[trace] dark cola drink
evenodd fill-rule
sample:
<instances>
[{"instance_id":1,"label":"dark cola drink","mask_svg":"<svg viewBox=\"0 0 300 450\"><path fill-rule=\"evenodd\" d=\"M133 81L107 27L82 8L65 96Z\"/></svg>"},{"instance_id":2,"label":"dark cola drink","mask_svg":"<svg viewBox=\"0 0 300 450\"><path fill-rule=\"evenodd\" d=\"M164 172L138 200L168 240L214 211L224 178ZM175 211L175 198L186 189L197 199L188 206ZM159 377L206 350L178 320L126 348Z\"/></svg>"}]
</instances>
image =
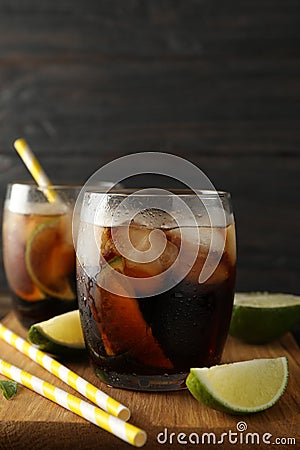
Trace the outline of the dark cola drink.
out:
<instances>
[{"instance_id":1,"label":"dark cola drink","mask_svg":"<svg viewBox=\"0 0 300 450\"><path fill-rule=\"evenodd\" d=\"M69 186L52 188L49 192L55 192L56 196L64 200L49 202L41 190L35 185L15 184L9 185L4 208L3 227L3 257L7 280L10 288L15 312L19 320L25 327L29 327L33 324L77 308L76 283L76 276L75 269L76 263L75 252L72 237L72 215L74 202L79 188Z\"/></svg>"},{"instance_id":2,"label":"dark cola drink","mask_svg":"<svg viewBox=\"0 0 300 450\"><path fill-rule=\"evenodd\" d=\"M122 249L115 244L122 241L126 229L122 225L111 228L83 221L79 235L80 248L77 273L80 314L88 352L99 377L108 384L117 387L142 390L173 390L185 387L185 379L191 367L212 366L220 362L230 323L234 294L236 257L235 230L232 214L227 214L226 226L213 228L206 225L196 227L169 227L167 222L160 223L159 231L164 233L165 242L164 249L156 259L140 263L128 254L124 256ZM156 228L144 221L133 220L127 229L130 241L134 249L144 252L155 246L155 235L150 236ZM223 242L223 249L215 268L205 282L199 282L199 276L210 251L215 251L211 246L213 230L216 239ZM187 273L167 289L167 280L176 280L176 271L186 264L190 267ZM96 243L98 254L89 242L91 235ZM194 241L195 231L200 238L196 245ZM183 247L180 264L175 264ZM189 259L192 252L194 256L191 264Z\"/></svg>"}]
</instances>

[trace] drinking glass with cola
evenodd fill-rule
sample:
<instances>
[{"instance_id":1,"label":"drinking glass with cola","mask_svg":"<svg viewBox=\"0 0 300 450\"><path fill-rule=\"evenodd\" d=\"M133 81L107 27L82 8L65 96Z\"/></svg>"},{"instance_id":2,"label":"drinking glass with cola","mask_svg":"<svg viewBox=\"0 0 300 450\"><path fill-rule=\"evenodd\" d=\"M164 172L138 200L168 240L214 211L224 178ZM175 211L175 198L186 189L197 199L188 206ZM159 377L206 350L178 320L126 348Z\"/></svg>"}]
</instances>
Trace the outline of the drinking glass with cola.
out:
<instances>
[{"instance_id":1,"label":"drinking glass with cola","mask_svg":"<svg viewBox=\"0 0 300 450\"><path fill-rule=\"evenodd\" d=\"M75 261L75 252L72 237L72 219L73 209L80 187L72 186L52 186L47 188L47 192L36 185L30 184L13 183L8 185L3 216L3 250L4 264L6 275L12 296L14 308L21 323L26 327L54 316L77 308Z\"/></svg>"},{"instance_id":2,"label":"drinking glass with cola","mask_svg":"<svg viewBox=\"0 0 300 450\"><path fill-rule=\"evenodd\" d=\"M76 248L77 258L77 282L81 320L87 348L97 374L104 382L116 387L141 390L174 390L184 388L186 375L191 367L212 366L220 362L229 327L234 295L236 257L235 228L230 196L227 192L205 191L168 191L156 190L95 192L85 192L82 205Z\"/></svg>"}]
</instances>

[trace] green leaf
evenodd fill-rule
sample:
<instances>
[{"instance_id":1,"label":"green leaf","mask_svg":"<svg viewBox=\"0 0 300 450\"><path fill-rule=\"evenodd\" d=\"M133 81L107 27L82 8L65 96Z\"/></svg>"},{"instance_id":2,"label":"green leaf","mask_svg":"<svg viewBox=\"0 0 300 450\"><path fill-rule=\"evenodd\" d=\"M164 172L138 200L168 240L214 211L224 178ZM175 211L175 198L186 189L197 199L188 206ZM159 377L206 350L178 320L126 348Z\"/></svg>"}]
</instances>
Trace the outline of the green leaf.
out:
<instances>
[{"instance_id":1,"label":"green leaf","mask_svg":"<svg viewBox=\"0 0 300 450\"><path fill-rule=\"evenodd\" d=\"M17 392L18 387L18 383L13 381L5 380L0 380L0 389L2 392L5 398L8 400L14 396Z\"/></svg>"}]
</instances>

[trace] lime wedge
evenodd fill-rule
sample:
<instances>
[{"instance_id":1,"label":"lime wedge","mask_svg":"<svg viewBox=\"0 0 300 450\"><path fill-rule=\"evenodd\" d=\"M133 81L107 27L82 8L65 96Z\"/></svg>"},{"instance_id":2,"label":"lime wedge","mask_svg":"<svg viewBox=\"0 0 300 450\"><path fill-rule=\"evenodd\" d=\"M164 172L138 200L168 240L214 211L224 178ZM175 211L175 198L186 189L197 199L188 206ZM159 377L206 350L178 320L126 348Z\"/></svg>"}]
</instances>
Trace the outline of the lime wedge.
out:
<instances>
[{"instance_id":1,"label":"lime wedge","mask_svg":"<svg viewBox=\"0 0 300 450\"><path fill-rule=\"evenodd\" d=\"M106 353L110 357L117 357L122 354L127 353L143 364L164 368L173 368L171 361L166 357L152 333L151 329L145 321L141 312L130 283L121 283L112 273L107 271L108 265L112 267L115 271L124 274L124 269L125 265L123 257L119 256L114 256L102 269L100 273L96 277L98 285L101 285L105 277L109 277L110 286L120 295L110 292L100 287L94 292L94 299L96 310L95 314L100 318L101 326L101 334Z\"/></svg>"},{"instance_id":2,"label":"lime wedge","mask_svg":"<svg viewBox=\"0 0 300 450\"><path fill-rule=\"evenodd\" d=\"M56 217L40 224L33 232L29 238L26 246L25 259L28 272L32 280L39 289L50 296L64 300L75 300L75 294L71 288L68 277L72 275L74 271L74 251L72 246L65 244L61 241L62 237L62 232L59 228L59 217Z\"/></svg>"},{"instance_id":3,"label":"lime wedge","mask_svg":"<svg viewBox=\"0 0 300 450\"><path fill-rule=\"evenodd\" d=\"M186 382L188 389L197 400L212 408L234 415L247 414L258 412L267 409L275 404L283 394L287 385L288 377L288 363L287 358L283 357L278 358L262 359L256 359L247 361L221 365L208 368L192 368Z\"/></svg>"},{"instance_id":4,"label":"lime wedge","mask_svg":"<svg viewBox=\"0 0 300 450\"><path fill-rule=\"evenodd\" d=\"M115 256L109 261L107 263L102 269L102 270L106 270L106 267L109 266L111 267L118 272L124 274L124 270L125 266L124 258L121 256Z\"/></svg>"},{"instance_id":5,"label":"lime wedge","mask_svg":"<svg viewBox=\"0 0 300 450\"><path fill-rule=\"evenodd\" d=\"M233 336L251 344L264 344L278 338L288 331L298 322L300 322L300 296L286 294L256 293L237 293L235 297L229 333Z\"/></svg>"},{"instance_id":6,"label":"lime wedge","mask_svg":"<svg viewBox=\"0 0 300 450\"><path fill-rule=\"evenodd\" d=\"M63 355L76 352L85 348L84 339L81 326L80 318L78 309L70 312L56 316L48 320L32 325L28 333L28 338L31 343L35 345L41 350L57 355Z\"/></svg>"}]
</instances>

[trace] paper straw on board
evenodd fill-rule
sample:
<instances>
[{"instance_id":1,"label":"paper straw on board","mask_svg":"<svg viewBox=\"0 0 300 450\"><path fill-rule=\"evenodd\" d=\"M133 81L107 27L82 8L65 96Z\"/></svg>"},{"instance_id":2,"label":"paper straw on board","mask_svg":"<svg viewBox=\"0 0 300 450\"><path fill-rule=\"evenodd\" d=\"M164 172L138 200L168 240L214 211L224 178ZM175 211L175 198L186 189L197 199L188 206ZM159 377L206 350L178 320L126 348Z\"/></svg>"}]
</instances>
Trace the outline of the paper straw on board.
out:
<instances>
[{"instance_id":1,"label":"paper straw on board","mask_svg":"<svg viewBox=\"0 0 300 450\"><path fill-rule=\"evenodd\" d=\"M24 354L51 373L60 379L97 405L109 413L125 421L129 419L130 415L130 410L126 407L75 373L47 354L40 350L39 350L19 336L6 327L0 322L0 338Z\"/></svg>"},{"instance_id":2,"label":"paper straw on board","mask_svg":"<svg viewBox=\"0 0 300 450\"><path fill-rule=\"evenodd\" d=\"M25 140L23 139L18 139L14 142L14 146L19 155L28 169L30 173L38 185L38 186L42 188L45 195L48 201L52 203L56 200L57 196L56 192L51 188L52 184L35 156Z\"/></svg>"},{"instance_id":3,"label":"paper straw on board","mask_svg":"<svg viewBox=\"0 0 300 450\"><path fill-rule=\"evenodd\" d=\"M65 408L123 440L135 446L140 447L145 444L147 437L145 432L137 427L109 414L97 407L92 405L65 391L1 359L0 360L0 373L5 376L25 386L35 392Z\"/></svg>"}]
</instances>

